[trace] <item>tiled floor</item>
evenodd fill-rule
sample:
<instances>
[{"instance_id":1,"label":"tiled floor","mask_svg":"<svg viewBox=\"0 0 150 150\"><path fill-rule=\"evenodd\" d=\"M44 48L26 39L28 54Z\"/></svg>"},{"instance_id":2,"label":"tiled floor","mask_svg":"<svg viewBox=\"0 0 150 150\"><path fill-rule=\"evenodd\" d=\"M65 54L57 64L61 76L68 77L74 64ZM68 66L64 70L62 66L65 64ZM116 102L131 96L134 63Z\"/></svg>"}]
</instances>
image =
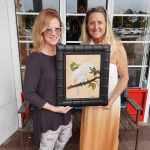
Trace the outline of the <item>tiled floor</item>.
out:
<instances>
[{"instance_id":1,"label":"tiled floor","mask_svg":"<svg viewBox=\"0 0 150 150\"><path fill-rule=\"evenodd\" d=\"M34 144L33 140L32 127L29 122L27 122L26 126L21 132L20 130L15 133L9 138L1 145L0 146L0 150L38 150L38 145ZM135 150L135 144L136 130L131 130L120 129L119 136L119 146L118 150ZM79 150L79 139L80 135L79 131L80 117L80 112L78 115L74 115L79 117L73 119L75 120L73 123L73 135L67 144L64 150ZM141 127L139 131L138 146L137 150L150 150L150 124L142 127ZM23 147L20 146L23 145ZM79 123L76 123L77 122Z\"/></svg>"},{"instance_id":2,"label":"tiled floor","mask_svg":"<svg viewBox=\"0 0 150 150\"><path fill-rule=\"evenodd\" d=\"M38 145L35 145L33 141L33 134L29 132L20 132L18 131L15 133L7 140L1 145L0 146L0 150L34 150L38 150ZM119 138L120 142L119 145L119 149L117 150L134 150L135 142L135 137L136 131L132 130L120 130ZM150 126L146 126L146 127L141 128L139 132L138 146L138 150L150 150ZM74 130L72 138L70 140L67 144L65 148L65 150L79 150L79 132ZM25 146L21 149L21 135L23 138L23 144Z\"/></svg>"}]
</instances>

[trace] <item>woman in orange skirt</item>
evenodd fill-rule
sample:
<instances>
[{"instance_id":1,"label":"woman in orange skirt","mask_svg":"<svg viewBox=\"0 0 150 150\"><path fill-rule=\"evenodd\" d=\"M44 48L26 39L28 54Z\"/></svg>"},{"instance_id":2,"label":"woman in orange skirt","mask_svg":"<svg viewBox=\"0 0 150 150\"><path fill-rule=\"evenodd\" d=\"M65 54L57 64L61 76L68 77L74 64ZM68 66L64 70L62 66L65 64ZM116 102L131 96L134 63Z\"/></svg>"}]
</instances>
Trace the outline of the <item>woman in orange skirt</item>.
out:
<instances>
[{"instance_id":1,"label":"woman in orange skirt","mask_svg":"<svg viewBox=\"0 0 150 150\"><path fill-rule=\"evenodd\" d=\"M108 92L109 90L108 97L108 106L88 106L83 108L82 116L81 121L80 146L80 150L118 150L118 136L119 132L120 114L120 95L127 85L128 79L128 69L126 52L121 42L117 39L113 33L107 14L106 10L102 7L98 6L100 7L93 8L86 13L85 19L82 26L82 31L80 39L82 42L82 44L92 44L90 45L99 44L110 44L111 46L110 62L109 69L109 81ZM119 75L119 80L118 78Z\"/></svg>"}]
</instances>

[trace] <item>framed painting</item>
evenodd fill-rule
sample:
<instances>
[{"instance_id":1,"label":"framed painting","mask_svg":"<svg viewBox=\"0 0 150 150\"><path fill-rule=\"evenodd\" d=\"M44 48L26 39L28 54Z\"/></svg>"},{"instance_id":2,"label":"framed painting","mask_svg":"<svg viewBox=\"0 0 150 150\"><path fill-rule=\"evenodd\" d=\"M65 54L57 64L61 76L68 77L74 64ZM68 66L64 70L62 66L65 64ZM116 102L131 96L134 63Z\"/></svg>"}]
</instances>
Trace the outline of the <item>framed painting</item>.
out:
<instances>
[{"instance_id":1,"label":"framed painting","mask_svg":"<svg viewBox=\"0 0 150 150\"><path fill-rule=\"evenodd\" d=\"M56 89L57 93L56 92L57 103L58 105L67 106L91 106L100 105L104 106L108 104L108 94L109 72L110 50L110 45L57 45L56 60L56 68L57 70L56 75L57 85Z\"/></svg>"}]
</instances>

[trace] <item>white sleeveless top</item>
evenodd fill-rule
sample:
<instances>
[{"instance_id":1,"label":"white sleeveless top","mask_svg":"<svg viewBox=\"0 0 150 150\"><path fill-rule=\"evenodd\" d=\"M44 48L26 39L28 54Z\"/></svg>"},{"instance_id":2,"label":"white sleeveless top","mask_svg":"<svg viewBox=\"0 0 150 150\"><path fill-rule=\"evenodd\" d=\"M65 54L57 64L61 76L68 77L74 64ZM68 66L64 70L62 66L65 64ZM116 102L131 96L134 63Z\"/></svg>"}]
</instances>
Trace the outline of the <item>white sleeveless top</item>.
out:
<instances>
[{"instance_id":1,"label":"white sleeveless top","mask_svg":"<svg viewBox=\"0 0 150 150\"><path fill-rule=\"evenodd\" d=\"M108 91L109 95L108 93L109 97L110 97L118 82L118 73L116 64L114 64L110 63L109 70L109 82ZM120 97L116 98L119 99L114 102L117 103L117 101L120 105L120 99L119 101Z\"/></svg>"}]
</instances>

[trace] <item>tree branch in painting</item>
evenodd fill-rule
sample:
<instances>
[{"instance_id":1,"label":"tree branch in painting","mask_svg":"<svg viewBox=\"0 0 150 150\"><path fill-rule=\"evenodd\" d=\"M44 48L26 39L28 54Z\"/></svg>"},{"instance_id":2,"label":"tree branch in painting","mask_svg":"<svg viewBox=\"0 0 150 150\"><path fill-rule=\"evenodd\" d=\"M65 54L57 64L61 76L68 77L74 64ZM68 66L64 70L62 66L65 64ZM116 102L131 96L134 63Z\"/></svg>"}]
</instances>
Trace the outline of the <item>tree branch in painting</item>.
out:
<instances>
[{"instance_id":1,"label":"tree branch in painting","mask_svg":"<svg viewBox=\"0 0 150 150\"><path fill-rule=\"evenodd\" d=\"M69 89L74 88L76 87L88 85L88 89L90 86L94 91L95 87L96 89L97 81L95 80L100 79L100 70L98 70L90 63L85 63L81 65L74 62L73 61L70 65L70 68L73 73L72 72L72 76L71 78L74 83L77 83L73 85L70 85L66 88ZM90 79L88 79L88 75L91 74L92 74L92 78Z\"/></svg>"}]
</instances>

